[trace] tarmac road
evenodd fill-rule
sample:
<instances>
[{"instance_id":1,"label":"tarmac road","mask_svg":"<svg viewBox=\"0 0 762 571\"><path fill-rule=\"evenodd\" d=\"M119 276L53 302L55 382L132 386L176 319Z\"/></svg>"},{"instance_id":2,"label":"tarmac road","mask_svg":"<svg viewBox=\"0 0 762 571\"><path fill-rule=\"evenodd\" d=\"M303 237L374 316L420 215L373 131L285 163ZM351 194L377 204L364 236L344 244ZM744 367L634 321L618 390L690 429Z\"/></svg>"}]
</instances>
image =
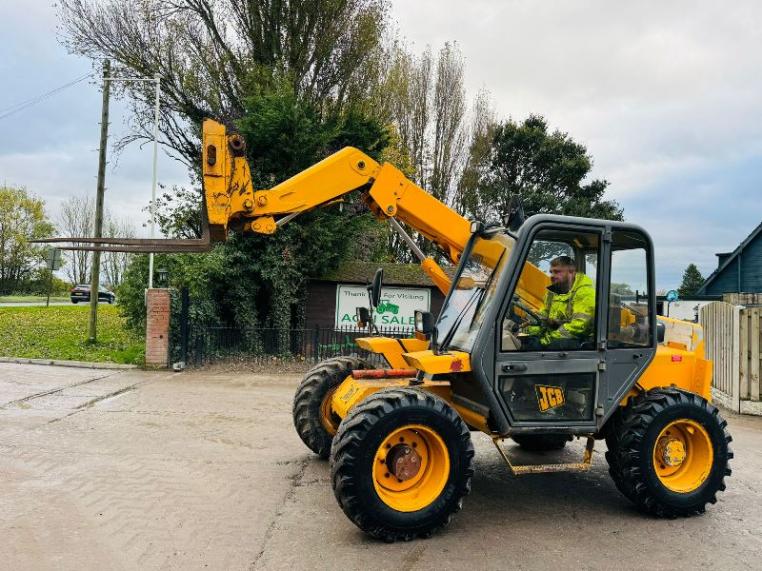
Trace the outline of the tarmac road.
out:
<instances>
[{"instance_id":1,"label":"tarmac road","mask_svg":"<svg viewBox=\"0 0 762 571\"><path fill-rule=\"evenodd\" d=\"M40 302L26 302L22 303L16 302L6 302L0 303L0 307L31 307L46 306L46 301ZM71 302L50 302L49 306L60 306L71 305Z\"/></svg>"},{"instance_id":2,"label":"tarmac road","mask_svg":"<svg viewBox=\"0 0 762 571\"><path fill-rule=\"evenodd\" d=\"M477 455L473 491L450 526L430 539L396 544L379 543L364 536L341 512L330 488L328 466L306 450L292 428L290 408L297 377L242 374L180 373L80 369L0 363L0 567L11 569L390 569L650 569L760 569L762 547L762 418L728 416L736 455L728 489L703 517L660 521L637 513L610 481L601 449L596 450L592 472L511 477L487 437L474 433ZM575 443L559 456L567 461L581 455L582 443ZM509 452L520 461L522 452L509 445ZM530 458L560 460L558 454Z\"/></svg>"}]
</instances>

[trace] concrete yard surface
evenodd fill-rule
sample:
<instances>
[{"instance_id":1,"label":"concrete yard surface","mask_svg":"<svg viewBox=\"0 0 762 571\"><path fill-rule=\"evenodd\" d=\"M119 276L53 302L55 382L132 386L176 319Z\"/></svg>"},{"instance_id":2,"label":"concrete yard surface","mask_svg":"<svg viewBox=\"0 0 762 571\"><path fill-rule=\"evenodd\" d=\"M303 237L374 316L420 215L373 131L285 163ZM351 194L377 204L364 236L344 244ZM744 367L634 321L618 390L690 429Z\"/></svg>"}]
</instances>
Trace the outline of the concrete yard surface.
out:
<instances>
[{"instance_id":1,"label":"concrete yard surface","mask_svg":"<svg viewBox=\"0 0 762 571\"><path fill-rule=\"evenodd\" d=\"M197 372L181 373L85 369L0 363L0 568L9 569L393 569L398 571L429 569L759 569L762 562L762 418L728 415L735 454L727 490L704 516L664 521L641 515L619 494L608 475L603 443L597 443L591 472L511 477L486 435L474 434L476 469L472 492L451 525L429 539L388 545L366 537L344 516L331 491L328 465L309 452L297 437L291 421L291 399L299 377ZM508 453L519 461L570 461L582 456L582 441L570 445L564 452L530 455L507 443Z\"/></svg>"}]
</instances>

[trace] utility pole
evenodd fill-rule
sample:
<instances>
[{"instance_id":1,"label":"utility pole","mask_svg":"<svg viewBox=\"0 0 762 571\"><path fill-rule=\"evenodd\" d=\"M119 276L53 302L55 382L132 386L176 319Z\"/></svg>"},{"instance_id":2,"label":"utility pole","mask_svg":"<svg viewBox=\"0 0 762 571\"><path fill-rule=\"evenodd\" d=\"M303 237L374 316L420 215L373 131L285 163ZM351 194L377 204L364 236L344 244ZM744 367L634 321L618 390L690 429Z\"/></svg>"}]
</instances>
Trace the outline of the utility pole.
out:
<instances>
[{"instance_id":1,"label":"utility pole","mask_svg":"<svg viewBox=\"0 0 762 571\"><path fill-rule=\"evenodd\" d=\"M158 147L158 134L159 124L161 84L160 83L160 76L157 72L154 77L155 83L155 106L154 129L153 158L152 183L152 194L150 210L151 219L150 236L153 240L155 234L156 216L156 197L157 175ZM154 254L149 252L149 274L148 289L153 288L154 260Z\"/></svg>"},{"instance_id":2,"label":"utility pole","mask_svg":"<svg viewBox=\"0 0 762 571\"><path fill-rule=\"evenodd\" d=\"M103 89L101 127L96 201L95 214L94 238L102 238L103 214L105 183L106 157L108 135L110 82L107 80L110 76L110 60L105 60L103 70ZM88 339L88 343L95 343L97 338L97 320L98 298L100 266L100 251L96 250L93 253L90 296L90 309Z\"/></svg>"}]
</instances>

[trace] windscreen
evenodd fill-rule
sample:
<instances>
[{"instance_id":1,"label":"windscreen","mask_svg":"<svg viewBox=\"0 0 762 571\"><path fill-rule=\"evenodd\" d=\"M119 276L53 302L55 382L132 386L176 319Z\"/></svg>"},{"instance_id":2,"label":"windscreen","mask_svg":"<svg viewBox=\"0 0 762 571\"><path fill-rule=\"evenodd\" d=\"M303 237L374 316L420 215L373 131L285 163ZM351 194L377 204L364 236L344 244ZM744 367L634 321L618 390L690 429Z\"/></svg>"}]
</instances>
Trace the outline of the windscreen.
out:
<instances>
[{"instance_id":1,"label":"windscreen","mask_svg":"<svg viewBox=\"0 0 762 571\"><path fill-rule=\"evenodd\" d=\"M442 349L455 349L470 352L488 309L494 301L497 286L515 242L509 235L500 233L487 238L478 237L455 277L449 297L441 312L437 326L437 339L443 344Z\"/></svg>"}]
</instances>

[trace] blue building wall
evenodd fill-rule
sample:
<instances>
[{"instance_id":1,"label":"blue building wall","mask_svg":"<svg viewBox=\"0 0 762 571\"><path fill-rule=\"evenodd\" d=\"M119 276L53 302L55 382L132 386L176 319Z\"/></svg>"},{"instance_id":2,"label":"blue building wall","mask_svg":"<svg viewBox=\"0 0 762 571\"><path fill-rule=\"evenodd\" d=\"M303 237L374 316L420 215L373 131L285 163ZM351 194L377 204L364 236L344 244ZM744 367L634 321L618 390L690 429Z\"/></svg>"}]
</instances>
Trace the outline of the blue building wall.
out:
<instances>
[{"instance_id":1,"label":"blue building wall","mask_svg":"<svg viewBox=\"0 0 762 571\"><path fill-rule=\"evenodd\" d=\"M703 286L699 293L706 295L720 295L724 293L744 292L753 293L762 293L762 233L758 233L754 239L745 246L719 274L715 275L711 281ZM739 262L740 264L740 291L739 288Z\"/></svg>"},{"instance_id":2,"label":"blue building wall","mask_svg":"<svg viewBox=\"0 0 762 571\"><path fill-rule=\"evenodd\" d=\"M742 291L747 292L762 292L762 233L740 253L741 263Z\"/></svg>"}]
</instances>

